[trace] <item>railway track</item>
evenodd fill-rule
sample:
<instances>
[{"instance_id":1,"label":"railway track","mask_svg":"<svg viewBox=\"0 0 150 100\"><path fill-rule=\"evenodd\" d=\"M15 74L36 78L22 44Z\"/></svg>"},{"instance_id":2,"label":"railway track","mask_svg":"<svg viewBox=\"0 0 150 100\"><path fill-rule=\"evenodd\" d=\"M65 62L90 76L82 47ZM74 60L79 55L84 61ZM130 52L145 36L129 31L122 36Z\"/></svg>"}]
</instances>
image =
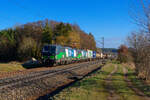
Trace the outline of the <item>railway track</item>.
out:
<instances>
[{"instance_id":1,"label":"railway track","mask_svg":"<svg viewBox=\"0 0 150 100\"><path fill-rule=\"evenodd\" d=\"M75 70L77 70L84 67L90 67L92 65L97 64L102 62L100 61L94 61L90 62L85 62L77 64L67 65L68 66L67 68L63 68L52 70L48 70L35 72L31 72L26 75L20 75L20 76L18 75L13 77L5 78L1 78L0 81L0 93L5 91L8 90L12 90L12 89L21 87L30 85L30 83L37 82L39 81L37 80L41 80L41 79L49 77L49 78L54 76L58 74L61 74L69 72Z\"/></svg>"}]
</instances>

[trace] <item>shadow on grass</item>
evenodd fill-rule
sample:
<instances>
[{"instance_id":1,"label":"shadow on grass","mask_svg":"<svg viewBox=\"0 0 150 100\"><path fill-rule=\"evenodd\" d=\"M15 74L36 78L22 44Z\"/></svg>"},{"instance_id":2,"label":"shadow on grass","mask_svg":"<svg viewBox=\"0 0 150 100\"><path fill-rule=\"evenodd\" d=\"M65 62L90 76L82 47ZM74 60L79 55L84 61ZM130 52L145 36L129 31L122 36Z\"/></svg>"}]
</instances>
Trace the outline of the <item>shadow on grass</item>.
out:
<instances>
[{"instance_id":1,"label":"shadow on grass","mask_svg":"<svg viewBox=\"0 0 150 100\"><path fill-rule=\"evenodd\" d=\"M135 95L135 93L134 92L129 89L131 88L128 88L126 83L124 79L124 74L122 73L117 72L112 75L113 78L107 79L108 78L104 79L106 83L105 82L104 86L107 91L108 92L113 93L109 91L112 91L116 94L120 95L124 95L121 97L125 99L124 97L125 95L132 96L130 95ZM130 75L132 75L131 73ZM115 78L113 77L117 77Z\"/></svg>"},{"instance_id":2,"label":"shadow on grass","mask_svg":"<svg viewBox=\"0 0 150 100\"><path fill-rule=\"evenodd\" d=\"M100 86L99 84L99 87L103 87L107 90L105 91L109 91L112 90L117 91L117 93L121 94L122 93L131 95L135 95L131 92L130 93L128 88L124 88L125 86L121 84L112 84L111 82L114 81L118 81L116 82L121 83L125 82L124 79L120 79L116 78L111 79L103 78L95 76L91 76L93 77L83 80L80 82L75 83L72 87L81 87L85 89L89 90L95 86L96 87L97 86L97 82L99 81L103 81L105 83L106 81L110 81L110 83L111 84L103 84ZM108 72L101 71L94 74L106 75L106 76L110 74L109 72ZM124 74L120 73L117 73L113 74L113 76L124 76ZM122 89L122 90L118 92L119 91L116 89Z\"/></svg>"},{"instance_id":3,"label":"shadow on grass","mask_svg":"<svg viewBox=\"0 0 150 100\"><path fill-rule=\"evenodd\" d=\"M130 96L131 95L135 95L135 93L131 91L130 90L127 86L126 88L126 85L124 85L125 82L123 78L119 79L118 78L114 79L114 78L111 80L109 81L117 81L118 84L114 84L110 82L110 84L105 84L106 80L107 82L106 78L100 77L102 76L106 76L110 74L111 73L103 71L99 71L97 72L93 72L95 73L82 80L74 83L74 84L69 85L74 88L82 88L88 90L86 91L91 91L92 89L96 89L95 91L99 92L108 93L108 91L112 90L119 95L120 94L126 94ZM124 76L124 74L120 73L116 73L112 75L116 76ZM69 93L73 92L70 89L69 87L67 91ZM40 100L48 100L46 99L37 99ZM53 100L53 98L52 96L52 99L49 99L49 100L52 100ZM103 88L105 89L101 89L101 87ZM131 73L130 75L132 75Z\"/></svg>"},{"instance_id":4,"label":"shadow on grass","mask_svg":"<svg viewBox=\"0 0 150 100\"><path fill-rule=\"evenodd\" d=\"M150 97L150 85L149 84L145 84L144 80L140 79L136 77L136 73L130 72L128 75L128 76L132 83L133 84L133 88L137 88L138 89L142 92L147 96Z\"/></svg>"}]
</instances>

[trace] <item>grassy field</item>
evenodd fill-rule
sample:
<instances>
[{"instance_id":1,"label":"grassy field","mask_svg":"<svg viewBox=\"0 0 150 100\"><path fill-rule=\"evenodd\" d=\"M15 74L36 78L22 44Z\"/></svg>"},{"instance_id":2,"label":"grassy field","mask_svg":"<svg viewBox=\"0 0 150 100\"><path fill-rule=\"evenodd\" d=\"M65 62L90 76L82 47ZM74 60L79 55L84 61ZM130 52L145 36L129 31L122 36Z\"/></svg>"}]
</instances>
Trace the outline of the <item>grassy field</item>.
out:
<instances>
[{"instance_id":1,"label":"grassy field","mask_svg":"<svg viewBox=\"0 0 150 100\"><path fill-rule=\"evenodd\" d=\"M129 69L129 73L128 71L129 75L128 78L132 81L133 85L141 91L147 96L150 97L150 84L144 84L146 83L142 80L140 80L134 75L132 74L136 73L134 71Z\"/></svg>"},{"instance_id":2,"label":"grassy field","mask_svg":"<svg viewBox=\"0 0 150 100\"><path fill-rule=\"evenodd\" d=\"M25 69L21 64L16 62L11 62L13 63L0 63L0 72L11 72L18 71L25 70Z\"/></svg>"},{"instance_id":3,"label":"grassy field","mask_svg":"<svg viewBox=\"0 0 150 100\"><path fill-rule=\"evenodd\" d=\"M115 63L108 63L100 70L89 76L67 88L62 91L58 94L57 94L53 97L50 98L50 100L147 100L143 96L139 96L133 89L128 86L128 82L125 81L125 78L123 70L123 65ZM143 83L137 79L134 73L134 71L129 70L128 74L130 74L131 75L127 78L133 82L133 86L137 88L137 90L143 89L144 88L140 87ZM116 72L112 74L110 80L108 80L108 76L110 76L110 74L114 69L116 65L118 66ZM145 92L147 88L148 90L148 86L146 86L143 91L143 93L149 94L150 92L150 91ZM107 88L110 87L112 88ZM108 83L109 81L109 85ZM116 98L117 96L117 99Z\"/></svg>"},{"instance_id":4,"label":"grassy field","mask_svg":"<svg viewBox=\"0 0 150 100\"><path fill-rule=\"evenodd\" d=\"M127 82L125 82L124 77L123 69L122 68L123 66L122 65L118 65L118 71L114 74L112 76L112 80L113 78L112 83L113 85L111 86L113 86L116 93L117 94L120 96L120 100L134 100L132 99L137 100L141 100L141 98L137 95L136 94L130 87L129 89Z\"/></svg>"}]
</instances>

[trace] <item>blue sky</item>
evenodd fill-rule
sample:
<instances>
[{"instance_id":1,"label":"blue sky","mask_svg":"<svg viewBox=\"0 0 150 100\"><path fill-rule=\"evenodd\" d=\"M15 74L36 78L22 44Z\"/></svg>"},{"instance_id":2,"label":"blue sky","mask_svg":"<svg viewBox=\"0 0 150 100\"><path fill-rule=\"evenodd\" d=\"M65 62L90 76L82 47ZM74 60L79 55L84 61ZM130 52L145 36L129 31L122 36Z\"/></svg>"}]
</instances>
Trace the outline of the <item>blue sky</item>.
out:
<instances>
[{"instance_id":1,"label":"blue sky","mask_svg":"<svg viewBox=\"0 0 150 100\"><path fill-rule=\"evenodd\" d=\"M117 48L119 45L124 43L125 41L126 36L128 36L131 31L135 29L135 25L131 23L130 18L128 14L129 10L129 5L131 0L0 0L0 29L4 29L7 28L12 27L19 24L24 24L28 22L38 21L39 20L43 20L46 18L53 20L66 22L79 24L80 28L86 32L92 32L96 40L100 40L101 37L105 37L105 47L113 47Z\"/></svg>"}]
</instances>

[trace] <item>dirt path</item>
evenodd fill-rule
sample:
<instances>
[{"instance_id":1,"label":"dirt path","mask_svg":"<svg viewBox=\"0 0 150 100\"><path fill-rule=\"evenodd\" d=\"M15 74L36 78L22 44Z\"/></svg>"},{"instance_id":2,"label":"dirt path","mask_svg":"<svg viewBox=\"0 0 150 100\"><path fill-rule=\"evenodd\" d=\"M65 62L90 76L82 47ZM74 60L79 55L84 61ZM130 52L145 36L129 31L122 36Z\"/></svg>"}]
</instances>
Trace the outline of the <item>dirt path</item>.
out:
<instances>
[{"instance_id":1,"label":"dirt path","mask_svg":"<svg viewBox=\"0 0 150 100\"><path fill-rule=\"evenodd\" d=\"M105 84L105 87L108 93L110 94L107 98L107 100L120 100L120 96L119 95L115 93L115 90L113 86L112 85L112 76L116 71L117 73L118 67L116 64L115 67L113 71L107 76Z\"/></svg>"},{"instance_id":2,"label":"dirt path","mask_svg":"<svg viewBox=\"0 0 150 100\"><path fill-rule=\"evenodd\" d=\"M140 100L150 100L150 98L145 95L144 93L134 86L130 80L128 78L128 71L125 67L121 67L123 68L123 72L125 77L125 81L127 82L128 87L132 89L135 93L137 96L140 96L138 97L142 99Z\"/></svg>"}]
</instances>

